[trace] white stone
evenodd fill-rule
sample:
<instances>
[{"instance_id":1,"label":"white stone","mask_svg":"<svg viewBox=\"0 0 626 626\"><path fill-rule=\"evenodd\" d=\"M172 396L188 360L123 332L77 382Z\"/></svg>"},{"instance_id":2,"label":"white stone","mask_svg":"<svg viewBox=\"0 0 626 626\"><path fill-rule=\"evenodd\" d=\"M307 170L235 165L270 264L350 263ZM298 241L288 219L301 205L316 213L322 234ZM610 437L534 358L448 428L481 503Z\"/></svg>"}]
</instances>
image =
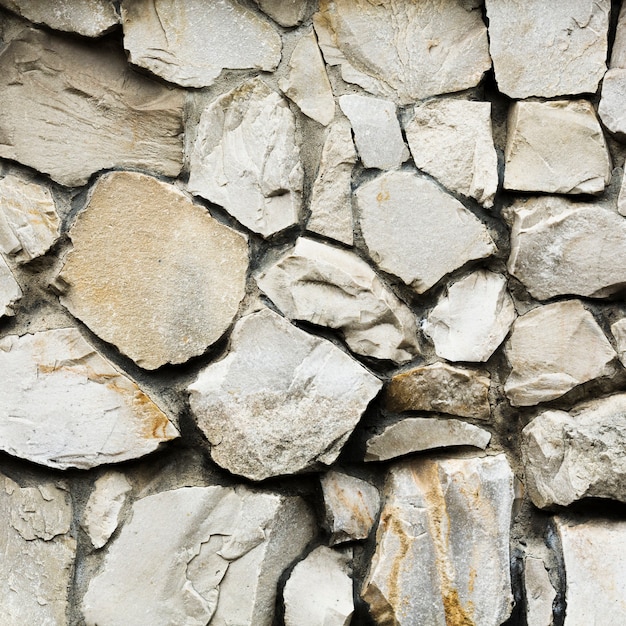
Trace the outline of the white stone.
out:
<instances>
[{"instance_id":1,"label":"white stone","mask_svg":"<svg viewBox=\"0 0 626 626\"><path fill-rule=\"evenodd\" d=\"M610 69L619 68L626 69L626 5L622 5L619 14L616 28L615 37L612 48L610 62Z\"/></svg>"},{"instance_id":2,"label":"white stone","mask_svg":"<svg viewBox=\"0 0 626 626\"><path fill-rule=\"evenodd\" d=\"M237 322L232 333L230 351L226 357L202 370L197 379L189 388L191 408L201 429L211 444L211 456L216 463L233 473L255 480L314 469L333 463L369 403L381 388L381 381L327 340L308 335L268 309L245 316Z\"/></svg>"},{"instance_id":3,"label":"white stone","mask_svg":"<svg viewBox=\"0 0 626 626\"><path fill-rule=\"evenodd\" d=\"M307 8L307 4L306 0L253 0L261 9L265 13L281 25L287 27L298 25L304 18Z\"/></svg>"},{"instance_id":4,"label":"white stone","mask_svg":"<svg viewBox=\"0 0 626 626\"><path fill-rule=\"evenodd\" d=\"M190 175L188 187L190 191L222 206L246 227L266 237L298 223L300 209L303 177L295 134L295 119L285 100L256 77L222 96L206 108L202 114L196 139L190 157Z\"/></svg>"},{"instance_id":5,"label":"white stone","mask_svg":"<svg viewBox=\"0 0 626 626\"><path fill-rule=\"evenodd\" d=\"M524 560L524 583L527 626L551 626L553 623L553 602L556 597L556 592L550 581L550 577L542 559L530 556L526 556Z\"/></svg>"},{"instance_id":6,"label":"white stone","mask_svg":"<svg viewBox=\"0 0 626 626\"><path fill-rule=\"evenodd\" d=\"M341 331L350 349L355 353L380 359L388 359L398 362L408 361L420 353L416 320L413 313L380 280L370 266L353 253L305 238L299 238L294 248L258 276L257 283L261 289L287 317L337 329Z\"/></svg>"},{"instance_id":7,"label":"white stone","mask_svg":"<svg viewBox=\"0 0 626 626\"><path fill-rule=\"evenodd\" d=\"M154 450L162 443L178 436L178 431L163 412L128 378L119 372L87 343L76 329L58 329L21 336L10 335L0 339L0 371L4 373L0 385L0 449L13 455L47 466L60 469L75 467L86 469L102 464L120 462L142 456Z\"/></svg>"},{"instance_id":8,"label":"white stone","mask_svg":"<svg viewBox=\"0 0 626 626\"><path fill-rule=\"evenodd\" d=\"M611 333L612 333L616 343L618 357L624 366L626 367L626 318L623 318L611 325Z\"/></svg>"},{"instance_id":9,"label":"white stone","mask_svg":"<svg viewBox=\"0 0 626 626\"><path fill-rule=\"evenodd\" d=\"M626 217L626 176L623 176L617 202L617 210L620 215Z\"/></svg>"},{"instance_id":10,"label":"white stone","mask_svg":"<svg viewBox=\"0 0 626 626\"><path fill-rule=\"evenodd\" d=\"M2 255L0 255L0 318L14 315L14 306L23 295L20 286Z\"/></svg>"},{"instance_id":11,"label":"white stone","mask_svg":"<svg viewBox=\"0 0 626 626\"><path fill-rule=\"evenodd\" d=\"M602 85L600 102L598 108L598 114L603 123L608 130L616 135L621 140L626 139L626 110L623 104L626 93L626 68L619 68L611 69L605 74Z\"/></svg>"}]
</instances>

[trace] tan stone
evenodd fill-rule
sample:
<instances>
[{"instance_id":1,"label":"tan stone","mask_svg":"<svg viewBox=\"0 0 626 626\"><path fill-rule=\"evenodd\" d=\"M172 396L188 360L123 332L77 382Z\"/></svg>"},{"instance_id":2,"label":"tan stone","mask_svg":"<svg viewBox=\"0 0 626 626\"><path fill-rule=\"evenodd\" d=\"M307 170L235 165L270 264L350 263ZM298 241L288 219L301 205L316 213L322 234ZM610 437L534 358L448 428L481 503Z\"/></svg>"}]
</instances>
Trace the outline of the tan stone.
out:
<instances>
[{"instance_id":1,"label":"tan stone","mask_svg":"<svg viewBox=\"0 0 626 626\"><path fill-rule=\"evenodd\" d=\"M626 367L626 318L623 318L611 325L611 332L615 340L617 349L617 353L622 364Z\"/></svg>"},{"instance_id":2,"label":"tan stone","mask_svg":"<svg viewBox=\"0 0 626 626\"><path fill-rule=\"evenodd\" d=\"M524 560L524 582L526 613L527 622L528 626L551 626L553 623L553 602L557 595L555 590L551 583L548 572L542 559L530 556L526 556Z\"/></svg>"},{"instance_id":3,"label":"tan stone","mask_svg":"<svg viewBox=\"0 0 626 626\"><path fill-rule=\"evenodd\" d=\"M598 114L603 123L608 130L616 135L622 142L626 137L626 113L623 104L626 93L626 68L619 68L611 69L605 74L602 85L600 102L598 108Z\"/></svg>"},{"instance_id":4,"label":"tan stone","mask_svg":"<svg viewBox=\"0 0 626 626\"><path fill-rule=\"evenodd\" d=\"M14 315L14 306L23 295L20 286L2 255L0 255L0 318L6 316L10 316Z\"/></svg>"},{"instance_id":5,"label":"tan stone","mask_svg":"<svg viewBox=\"0 0 626 626\"><path fill-rule=\"evenodd\" d=\"M298 25L304 18L307 8L307 0L253 0L260 8L260 9L279 24L286 27Z\"/></svg>"}]
</instances>

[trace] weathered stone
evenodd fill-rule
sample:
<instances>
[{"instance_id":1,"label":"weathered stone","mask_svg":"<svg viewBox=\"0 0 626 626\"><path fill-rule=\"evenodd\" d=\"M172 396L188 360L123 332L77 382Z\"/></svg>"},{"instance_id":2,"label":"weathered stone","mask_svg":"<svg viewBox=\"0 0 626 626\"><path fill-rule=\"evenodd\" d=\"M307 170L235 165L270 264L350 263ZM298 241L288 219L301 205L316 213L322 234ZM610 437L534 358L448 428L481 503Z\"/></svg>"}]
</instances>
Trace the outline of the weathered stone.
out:
<instances>
[{"instance_id":1,"label":"weathered stone","mask_svg":"<svg viewBox=\"0 0 626 626\"><path fill-rule=\"evenodd\" d=\"M256 493L242 487L230 488L213 486L182 488L147 496L134 503L130 520L110 546L101 571L90 582L82 607L87 626L103 625L120 626L147 624L154 626L169 626L176 624L191 626L242 624L272 625L277 582L282 572L314 536L314 521L302 499L266 493Z\"/></svg>"},{"instance_id":2,"label":"weathered stone","mask_svg":"<svg viewBox=\"0 0 626 626\"><path fill-rule=\"evenodd\" d=\"M184 94L133 72L128 66L125 56L111 42L94 47L86 43L27 28L0 52L0 157L16 160L49 175L55 181L68 186L84 185L93 173L106 168L138 168L173 177L179 175L182 165L182 122Z\"/></svg>"},{"instance_id":3,"label":"weathered stone","mask_svg":"<svg viewBox=\"0 0 626 626\"><path fill-rule=\"evenodd\" d=\"M328 64L341 66L342 77L345 81L357 84L375 95L396 100L403 105L434 95L459 91L477 85L484 73L491 65L488 49L487 32L481 16L479 1L433 0L410 4L402 0L392 0L388 2L371 2L367 0L322 0L320 10L313 19L323 53Z\"/></svg>"},{"instance_id":4,"label":"weathered stone","mask_svg":"<svg viewBox=\"0 0 626 626\"><path fill-rule=\"evenodd\" d=\"M624 99L626 95L626 68L616 68L610 70L605 74L602 85L601 96L598 111L599 116L603 123L609 131L617 135L620 140L626 139L626 110L623 105Z\"/></svg>"},{"instance_id":5,"label":"weathered stone","mask_svg":"<svg viewBox=\"0 0 626 626\"><path fill-rule=\"evenodd\" d=\"M529 406L557 398L578 385L599 377L609 375L613 370L608 364L617 356L592 314L577 299L537 307L517 319L513 325L511 335L505 346L505 354L512 368L504 387L506 395L514 406Z\"/></svg>"},{"instance_id":6,"label":"weathered stone","mask_svg":"<svg viewBox=\"0 0 626 626\"><path fill-rule=\"evenodd\" d=\"M284 619L285 626L349 626L354 609L353 592L353 585L346 556L325 546L320 546L314 550L303 560L296 565L285 584L284 595L285 612Z\"/></svg>"},{"instance_id":7,"label":"weathered stone","mask_svg":"<svg viewBox=\"0 0 626 626\"><path fill-rule=\"evenodd\" d=\"M271 17L275 21L282 26L289 27L298 25L304 18L307 8L307 4L306 0L254 0L264 13Z\"/></svg>"},{"instance_id":8,"label":"weathered stone","mask_svg":"<svg viewBox=\"0 0 626 626\"><path fill-rule=\"evenodd\" d=\"M314 33L310 32L299 39L290 58L288 76L279 81L280 88L300 109L307 116L325 126L333 120L335 113L335 101L322 56Z\"/></svg>"},{"instance_id":9,"label":"weathered stone","mask_svg":"<svg viewBox=\"0 0 626 626\"><path fill-rule=\"evenodd\" d=\"M0 254L0 318L4 316L12 316L14 313L14 306L23 295L20 287L11 270L4 259Z\"/></svg>"},{"instance_id":10,"label":"weathered stone","mask_svg":"<svg viewBox=\"0 0 626 626\"><path fill-rule=\"evenodd\" d=\"M339 103L343 112L350 121L354 134L355 143L362 163L366 168L391 169L397 168L409 158L409 152L404 142L396 112L396 107L393 102L355 94L350 94L339 97Z\"/></svg>"},{"instance_id":11,"label":"weathered stone","mask_svg":"<svg viewBox=\"0 0 626 626\"><path fill-rule=\"evenodd\" d=\"M616 28L615 37L612 48L610 62L610 69L617 68L626 69L626 5L622 5L619 14Z\"/></svg>"},{"instance_id":12,"label":"weathered stone","mask_svg":"<svg viewBox=\"0 0 626 626\"><path fill-rule=\"evenodd\" d=\"M573 194L601 193L611 179L611 165L608 150L601 127L595 115L593 106L586 100L571 101L562 100L546 102L517 102L512 105L509 113L505 161L504 188L510 190Z\"/></svg>"},{"instance_id":13,"label":"weathered stone","mask_svg":"<svg viewBox=\"0 0 626 626\"><path fill-rule=\"evenodd\" d=\"M626 217L626 176L623 176L617 202L617 210L619 214Z\"/></svg>"},{"instance_id":14,"label":"weathered stone","mask_svg":"<svg viewBox=\"0 0 626 626\"><path fill-rule=\"evenodd\" d=\"M435 363L430 365L413 369L395 374L387 386L384 398L387 409L394 412L415 411L431 411L479 419L489 419L490 415L489 393L490 377L488 372L480 370L455 367L445 363Z\"/></svg>"},{"instance_id":15,"label":"weathered stone","mask_svg":"<svg viewBox=\"0 0 626 626\"><path fill-rule=\"evenodd\" d=\"M623 318L611 325L611 333L612 333L616 343L618 357L624 366L626 366L626 318Z\"/></svg>"},{"instance_id":16,"label":"weathered stone","mask_svg":"<svg viewBox=\"0 0 626 626\"><path fill-rule=\"evenodd\" d=\"M413 119L406 125L406 135L416 167L434 177L450 190L474 198L485 207L491 207L498 187L497 155L493 144L490 103L461 100L442 100L430 101L415 107Z\"/></svg>"},{"instance_id":17,"label":"weathered stone","mask_svg":"<svg viewBox=\"0 0 626 626\"><path fill-rule=\"evenodd\" d=\"M315 469L334 462L368 404L381 388L381 381L328 341L305 333L271 311L264 310L246 316L237 322L232 333L230 352L226 357L202 370L197 379L189 388L191 408L201 429L211 444L211 456L216 463L234 473L254 480Z\"/></svg>"},{"instance_id":18,"label":"weathered stone","mask_svg":"<svg viewBox=\"0 0 626 626\"><path fill-rule=\"evenodd\" d=\"M104 176L96 183L87 206L69 232L73 245L57 282L63 292L61 302L101 338L115 345L139 365L147 369L155 369L167 363L181 363L203 352L222 336L232 322L244 295L248 257L246 238L211 217L204 208L194 204L175 187L139 173L115 172Z\"/></svg>"},{"instance_id":19,"label":"weathered stone","mask_svg":"<svg viewBox=\"0 0 626 626\"><path fill-rule=\"evenodd\" d=\"M382 270L396 275L418 293L425 292L448 273L474 259L486 258L495 252L496 248L485 226L457 200L444 192L434 183L410 171L385 172L375 179L361 186L356 192L356 205L363 235L370 255Z\"/></svg>"},{"instance_id":20,"label":"weathered stone","mask_svg":"<svg viewBox=\"0 0 626 626\"><path fill-rule=\"evenodd\" d=\"M0 389L0 448L10 454L50 467L62 469L73 467L84 469L107 463L121 462L139 457L156 449L159 444L179 436L177 430L164 413L128 378L119 372L87 343L76 329L58 329L21 336L9 335L0 340L0 369L3 373Z\"/></svg>"},{"instance_id":21,"label":"weathered stone","mask_svg":"<svg viewBox=\"0 0 626 626\"><path fill-rule=\"evenodd\" d=\"M499 90L512 98L520 99L532 96L549 97L572 94L594 93L606 70L607 44L611 0L573 0L546 4L541 0L528 0L521 2L514 0L486 0L491 55Z\"/></svg>"},{"instance_id":22,"label":"weathered stone","mask_svg":"<svg viewBox=\"0 0 626 626\"><path fill-rule=\"evenodd\" d=\"M524 560L524 579L526 614L527 626L551 626L553 622L553 602L556 596L556 592L550 581L549 575L542 559L530 556L526 556Z\"/></svg>"},{"instance_id":23,"label":"weathered stone","mask_svg":"<svg viewBox=\"0 0 626 626\"><path fill-rule=\"evenodd\" d=\"M169 81L188 87L204 87L212 85L224 69L252 69L270 71L276 69L281 57L281 37L269 22L245 7L236 0L212 0L209 11L203 0L186 0L182 4L176 0L123 0L121 5L125 47L129 54L130 61Z\"/></svg>"},{"instance_id":24,"label":"weathered stone","mask_svg":"<svg viewBox=\"0 0 626 626\"><path fill-rule=\"evenodd\" d=\"M386 499L377 533L377 546L364 587L363 598L369 603L372 616L378 624L446 626L466 624L497 625L503 623L511 613L512 601L509 559L509 536L513 498L513 475L504 455L483 458L434 460L415 460L394 465L389 473L386 486Z\"/></svg>"},{"instance_id":25,"label":"weathered stone","mask_svg":"<svg viewBox=\"0 0 626 626\"><path fill-rule=\"evenodd\" d=\"M190 177L188 187L190 191L222 206L246 227L267 237L297 223L300 211L303 176L295 134L295 120L286 101L259 79L255 78L221 96L202 113L197 136L190 158Z\"/></svg>"},{"instance_id":26,"label":"weathered stone","mask_svg":"<svg viewBox=\"0 0 626 626\"><path fill-rule=\"evenodd\" d=\"M372 269L354 253L336 248L305 238L299 238L294 248L261 274L257 279L258 285L285 315L292 319L302 320L340 330L351 350L357 354L401 362L407 361L420 352L417 336L417 324L413 314L380 280Z\"/></svg>"}]
</instances>

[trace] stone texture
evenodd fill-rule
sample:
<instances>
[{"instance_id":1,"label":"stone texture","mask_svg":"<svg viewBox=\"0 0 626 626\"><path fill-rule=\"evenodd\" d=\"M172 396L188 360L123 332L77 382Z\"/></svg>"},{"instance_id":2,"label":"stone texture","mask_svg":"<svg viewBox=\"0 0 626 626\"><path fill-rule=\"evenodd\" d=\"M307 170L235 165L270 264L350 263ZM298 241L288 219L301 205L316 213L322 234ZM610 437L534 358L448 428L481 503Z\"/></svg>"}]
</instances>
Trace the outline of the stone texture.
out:
<instances>
[{"instance_id":1,"label":"stone texture","mask_svg":"<svg viewBox=\"0 0 626 626\"><path fill-rule=\"evenodd\" d=\"M366 168L376 168L384 170L397 168L409 158L409 151L404 143L394 103L390 101L354 94L339 97L340 107L350 122L354 133L354 139L361 161Z\"/></svg>"},{"instance_id":2,"label":"stone texture","mask_svg":"<svg viewBox=\"0 0 626 626\"><path fill-rule=\"evenodd\" d=\"M541 0L529 0L522 2L515 0L486 0L491 55L499 90L512 98L520 99L535 96L546 97L595 92L606 70L607 42L611 4L610 0L573 0L546 4Z\"/></svg>"},{"instance_id":3,"label":"stone texture","mask_svg":"<svg viewBox=\"0 0 626 626\"><path fill-rule=\"evenodd\" d=\"M261 10L279 24L285 27L297 26L304 18L307 8L307 4L306 0L254 0Z\"/></svg>"},{"instance_id":4,"label":"stone texture","mask_svg":"<svg viewBox=\"0 0 626 626\"><path fill-rule=\"evenodd\" d=\"M621 215L626 217L626 176L623 175L620 190L618 195L617 204L617 212Z\"/></svg>"},{"instance_id":5,"label":"stone texture","mask_svg":"<svg viewBox=\"0 0 626 626\"><path fill-rule=\"evenodd\" d=\"M623 318L611 325L611 332L615 340L616 344L618 357L624 366L626 366L626 318Z\"/></svg>"},{"instance_id":6,"label":"stone texture","mask_svg":"<svg viewBox=\"0 0 626 626\"><path fill-rule=\"evenodd\" d=\"M84 185L93 173L106 168L134 168L150 170L157 174L176 177L182 168L182 122L184 94L133 72L129 67L122 52L109 42L96 47L82 42L27 28L0 52L0 157L15 160L49 175L54 180L66 186Z\"/></svg>"},{"instance_id":7,"label":"stone texture","mask_svg":"<svg viewBox=\"0 0 626 626\"><path fill-rule=\"evenodd\" d=\"M509 113L505 160L504 188L509 190L572 194L595 194L603 192L611 177L611 164L607 146L600 126L591 103L585 100L545 102L517 102L512 105Z\"/></svg>"},{"instance_id":8,"label":"stone texture","mask_svg":"<svg viewBox=\"0 0 626 626\"><path fill-rule=\"evenodd\" d=\"M130 520L109 548L101 571L92 579L82 602L86 625L126 626L133 624L203 626L226 626L232 624L250 624L268 626L272 624L277 583L282 572L314 536L314 521L302 499L267 493L256 493L242 487L230 488L213 486L181 488L144 497L134 503Z\"/></svg>"},{"instance_id":9,"label":"stone texture","mask_svg":"<svg viewBox=\"0 0 626 626\"><path fill-rule=\"evenodd\" d=\"M232 322L244 295L248 257L246 237L218 222L204 208L194 204L175 187L139 173L115 172L101 177L93 189L87 206L69 232L73 245L57 281L58 288L62 290L61 303L101 338L113 344L142 367L153 370L167 363L181 363L203 352L222 336Z\"/></svg>"},{"instance_id":10,"label":"stone texture","mask_svg":"<svg viewBox=\"0 0 626 626\"><path fill-rule=\"evenodd\" d=\"M626 110L623 105L624 99L626 95L626 68L619 68L611 69L605 74L602 85L600 102L598 109L598 115L607 129L611 132L617 135L619 139L623 141L626 137Z\"/></svg>"},{"instance_id":11,"label":"stone texture","mask_svg":"<svg viewBox=\"0 0 626 626\"><path fill-rule=\"evenodd\" d=\"M529 406L555 399L582 383L611 373L613 369L609 365L617 355L591 314L577 299L536 307L516 320L505 348L505 354L512 368L504 387L506 395L514 406Z\"/></svg>"},{"instance_id":12,"label":"stone texture","mask_svg":"<svg viewBox=\"0 0 626 626\"><path fill-rule=\"evenodd\" d=\"M486 258L495 252L496 248L485 226L457 200L444 192L434 183L410 171L385 172L375 179L362 185L356 192L356 205L361 228L370 256L383 271L396 275L418 293L425 292L448 273L472 260Z\"/></svg>"},{"instance_id":13,"label":"stone texture","mask_svg":"<svg viewBox=\"0 0 626 626\"><path fill-rule=\"evenodd\" d=\"M326 245L309 239L299 238L294 248L258 276L257 281L259 286L284 314L291 319L302 320L340 330L351 350L355 353L380 359L388 359L398 362L408 361L420 352L417 337L417 327L414 315L380 280L370 267L353 253Z\"/></svg>"},{"instance_id":14,"label":"stone texture","mask_svg":"<svg viewBox=\"0 0 626 626\"><path fill-rule=\"evenodd\" d=\"M140 457L154 450L162 443L178 436L178 431L163 412L128 378L119 372L87 343L76 329L56 329L23 336L10 335L0 339L0 371L4 372L0 385L0 449L13 455L47 466L60 469L75 467L86 469L103 464L120 462Z\"/></svg>"},{"instance_id":15,"label":"stone texture","mask_svg":"<svg viewBox=\"0 0 626 626\"><path fill-rule=\"evenodd\" d=\"M459 91L476 85L491 65L488 49L487 32L481 16L480 2L456 0L429 0L417 3L408 3L403 0L392 0L388 2L370 2L366 0L322 0L320 10L313 19L323 53L328 64L341 66L342 77L345 81L357 84L375 95L397 100L402 105L434 95Z\"/></svg>"},{"instance_id":16,"label":"stone texture","mask_svg":"<svg viewBox=\"0 0 626 626\"><path fill-rule=\"evenodd\" d=\"M11 270L4 259L0 254L0 318L14 315L14 306L23 295L20 287Z\"/></svg>"},{"instance_id":17,"label":"stone texture","mask_svg":"<svg viewBox=\"0 0 626 626\"><path fill-rule=\"evenodd\" d=\"M475 199L484 206L491 207L498 187L497 157L492 136L491 103L462 100L442 99L429 101L415 107L413 117L406 126L406 135L416 167L434 177L449 190Z\"/></svg>"},{"instance_id":18,"label":"stone texture","mask_svg":"<svg viewBox=\"0 0 626 626\"><path fill-rule=\"evenodd\" d=\"M612 48L610 62L610 68L626 68L626 6L622 4L618 17L616 28L615 37Z\"/></svg>"},{"instance_id":19,"label":"stone texture","mask_svg":"<svg viewBox=\"0 0 626 626\"><path fill-rule=\"evenodd\" d=\"M182 3L177 0L123 0L121 5L125 47L129 54L129 61L169 81L187 87L206 87L212 85L224 69L251 69L269 71L276 69L281 57L281 37L269 22L245 7L236 0L212 0L209 11L203 0L186 0Z\"/></svg>"},{"instance_id":20,"label":"stone texture","mask_svg":"<svg viewBox=\"0 0 626 626\"><path fill-rule=\"evenodd\" d=\"M524 579L525 599L527 623L528 626L551 626L553 622L553 602L556 597L556 592L550 581L549 575L542 559L530 556L526 556L524 560Z\"/></svg>"},{"instance_id":21,"label":"stone texture","mask_svg":"<svg viewBox=\"0 0 626 626\"><path fill-rule=\"evenodd\" d=\"M251 230L267 237L297 223L300 211L303 176L295 134L295 119L286 101L259 79L255 78L221 96L206 108L202 114L196 139L190 157L190 175L188 187L190 191L222 206L245 226Z\"/></svg>"},{"instance_id":22,"label":"stone texture","mask_svg":"<svg viewBox=\"0 0 626 626\"><path fill-rule=\"evenodd\" d=\"M371 400L380 389L381 383L376 377L328 341L309 335L268 309L244 317L236 324L232 334L230 351L226 357L201 371L196 381L189 387L191 408L201 429L211 444L211 456L216 463L233 473L255 480L313 469L333 463Z\"/></svg>"},{"instance_id":23,"label":"stone texture","mask_svg":"<svg viewBox=\"0 0 626 626\"><path fill-rule=\"evenodd\" d=\"M509 532L513 499L513 475L504 455L483 458L431 460L426 459L409 461L392 466L387 478L386 498L377 533L377 546L363 590L363 598L369 603L372 616L378 624L446 626L453 624L500 625L511 613L512 601L509 559Z\"/></svg>"}]
</instances>

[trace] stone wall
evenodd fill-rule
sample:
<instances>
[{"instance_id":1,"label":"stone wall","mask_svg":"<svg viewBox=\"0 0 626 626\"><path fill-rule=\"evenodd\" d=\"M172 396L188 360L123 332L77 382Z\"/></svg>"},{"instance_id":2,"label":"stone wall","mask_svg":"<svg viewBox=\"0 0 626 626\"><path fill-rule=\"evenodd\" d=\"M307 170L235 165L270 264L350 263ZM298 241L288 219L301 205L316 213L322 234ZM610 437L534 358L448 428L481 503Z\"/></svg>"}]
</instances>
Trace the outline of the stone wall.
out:
<instances>
[{"instance_id":1,"label":"stone wall","mask_svg":"<svg viewBox=\"0 0 626 626\"><path fill-rule=\"evenodd\" d=\"M418 0L121 0L0 0L0 482L0 621L1 625L195 626L318 626L623 625L626 621L626 511L626 304L626 192L621 192L626 131L626 11L608 0Z\"/></svg>"}]
</instances>

